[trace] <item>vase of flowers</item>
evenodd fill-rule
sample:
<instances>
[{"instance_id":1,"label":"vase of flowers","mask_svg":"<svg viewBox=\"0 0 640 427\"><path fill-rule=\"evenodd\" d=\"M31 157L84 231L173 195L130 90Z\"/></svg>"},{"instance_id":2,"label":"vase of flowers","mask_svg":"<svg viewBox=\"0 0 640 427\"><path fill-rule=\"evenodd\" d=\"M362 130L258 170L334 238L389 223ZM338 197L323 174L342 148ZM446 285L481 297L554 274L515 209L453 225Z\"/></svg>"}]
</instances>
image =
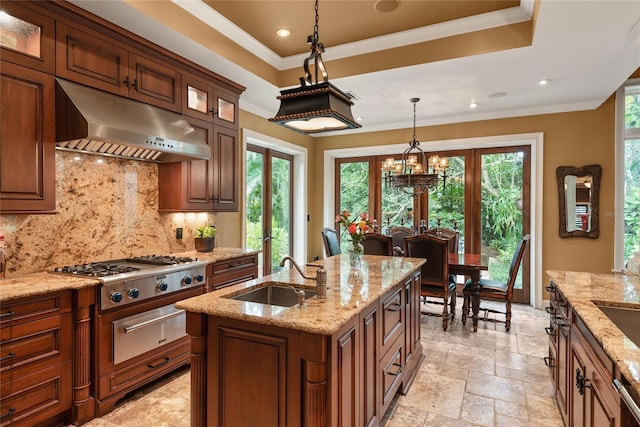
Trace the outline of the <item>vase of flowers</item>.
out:
<instances>
[{"instance_id":1,"label":"vase of flowers","mask_svg":"<svg viewBox=\"0 0 640 427\"><path fill-rule=\"evenodd\" d=\"M361 242L366 239L366 233L371 229L372 225L369 219L368 214L364 213L360 214L359 217L352 219L349 211L344 210L336 218L336 223L344 227L345 229L344 233L348 233L351 240L348 250L350 265L353 268L359 269L361 265L361 257L364 252L364 248Z\"/></svg>"}]
</instances>

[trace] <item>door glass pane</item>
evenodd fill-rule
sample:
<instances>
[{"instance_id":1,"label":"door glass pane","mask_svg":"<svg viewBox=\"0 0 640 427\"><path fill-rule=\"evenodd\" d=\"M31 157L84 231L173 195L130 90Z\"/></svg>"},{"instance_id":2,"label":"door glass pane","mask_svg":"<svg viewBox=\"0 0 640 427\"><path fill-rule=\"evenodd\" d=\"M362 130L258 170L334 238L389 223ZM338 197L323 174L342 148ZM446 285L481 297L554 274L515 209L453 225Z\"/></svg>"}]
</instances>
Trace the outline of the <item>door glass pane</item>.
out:
<instances>
[{"instance_id":1,"label":"door glass pane","mask_svg":"<svg viewBox=\"0 0 640 427\"><path fill-rule=\"evenodd\" d=\"M481 159L481 252L490 256L488 277L494 280L507 282L511 260L517 245L523 236L523 152L508 152L506 153L483 154ZM522 289L521 271L516 281L515 289Z\"/></svg>"},{"instance_id":2,"label":"door glass pane","mask_svg":"<svg viewBox=\"0 0 640 427\"><path fill-rule=\"evenodd\" d=\"M246 150L246 227L245 248L262 251L258 255L259 266L258 270L261 275L263 269L263 228L262 223L264 196L263 191L264 167L264 154Z\"/></svg>"},{"instance_id":3,"label":"door glass pane","mask_svg":"<svg viewBox=\"0 0 640 427\"><path fill-rule=\"evenodd\" d=\"M362 213L369 213L369 162L366 161L362 162L358 162L340 163L340 194L339 198L340 202L340 212L346 210L351 213L351 219L354 219ZM341 251L346 253L348 249L349 239L341 239ZM338 230L338 234L342 234L344 230Z\"/></svg>"},{"instance_id":4,"label":"door glass pane","mask_svg":"<svg viewBox=\"0 0 640 427\"><path fill-rule=\"evenodd\" d=\"M207 92L188 85L188 108L201 112L206 114L208 112L207 108L208 102L208 94Z\"/></svg>"},{"instance_id":5,"label":"door glass pane","mask_svg":"<svg viewBox=\"0 0 640 427\"><path fill-rule=\"evenodd\" d=\"M12 49L35 57L41 57L41 48L40 44L41 38L41 28L38 26L14 17L0 10L0 45L6 48Z\"/></svg>"},{"instance_id":6,"label":"door glass pane","mask_svg":"<svg viewBox=\"0 0 640 427\"><path fill-rule=\"evenodd\" d=\"M271 203L272 215L271 246L272 269L274 272L282 269L279 264L283 257L292 253L292 248L290 247L291 213L291 160L274 157L272 159L272 190Z\"/></svg>"},{"instance_id":7,"label":"door glass pane","mask_svg":"<svg viewBox=\"0 0 640 427\"><path fill-rule=\"evenodd\" d=\"M230 122L235 122L235 104L227 101L219 97L218 102L218 117L223 120Z\"/></svg>"},{"instance_id":8,"label":"door glass pane","mask_svg":"<svg viewBox=\"0 0 640 427\"><path fill-rule=\"evenodd\" d=\"M410 227L414 227L414 199L413 195L401 190L393 188L383 179L381 179L381 192L382 196L381 213L382 211L381 225L383 233L387 233L389 228L399 226Z\"/></svg>"},{"instance_id":9,"label":"door glass pane","mask_svg":"<svg viewBox=\"0 0 640 427\"><path fill-rule=\"evenodd\" d=\"M442 182L435 188L431 189L429 193L428 224L429 228L437 227L439 219L441 227L452 229L457 228L460 234L458 252L464 252L464 225L465 203L465 156L454 156L448 157L449 167L446 171L446 182Z\"/></svg>"}]
</instances>

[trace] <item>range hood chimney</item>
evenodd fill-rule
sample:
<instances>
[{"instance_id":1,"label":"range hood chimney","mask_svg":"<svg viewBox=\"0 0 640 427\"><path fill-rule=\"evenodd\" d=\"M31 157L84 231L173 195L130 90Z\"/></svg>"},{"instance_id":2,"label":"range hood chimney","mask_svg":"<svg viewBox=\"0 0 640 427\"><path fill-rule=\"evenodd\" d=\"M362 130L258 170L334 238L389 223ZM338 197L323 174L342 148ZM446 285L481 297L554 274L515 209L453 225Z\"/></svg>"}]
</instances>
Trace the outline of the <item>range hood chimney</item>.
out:
<instances>
[{"instance_id":1,"label":"range hood chimney","mask_svg":"<svg viewBox=\"0 0 640 427\"><path fill-rule=\"evenodd\" d=\"M210 148L198 133L178 114L136 101L56 78L56 149L161 163L177 162L185 160L203 159L208 160L212 154Z\"/></svg>"}]
</instances>

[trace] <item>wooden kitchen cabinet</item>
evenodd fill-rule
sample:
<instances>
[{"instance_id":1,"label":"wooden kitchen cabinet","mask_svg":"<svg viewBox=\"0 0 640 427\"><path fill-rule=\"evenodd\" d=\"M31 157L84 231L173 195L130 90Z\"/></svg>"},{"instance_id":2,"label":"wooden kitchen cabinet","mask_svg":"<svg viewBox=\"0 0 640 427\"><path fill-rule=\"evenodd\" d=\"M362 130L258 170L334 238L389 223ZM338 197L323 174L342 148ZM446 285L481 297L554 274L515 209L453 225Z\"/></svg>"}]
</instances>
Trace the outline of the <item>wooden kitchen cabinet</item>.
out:
<instances>
[{"instance_id":1,"label":"wooden kitchen cabinet","mask_svg":"<svg viewBox=\"0 0 640 427\"><path fill-rule=\"evenodd\" d=\"M547 288L550 294L550 305L547 310L550 316L550 320L549 327L544 329L549 336L549 356L545 358L545 362L550 370L556 400L560 413L566 424L568 424L569 418L568 419L570 400L569 402L570 381L571 381L569 368L570 358L570 329L571 325L570 312L567 300L557 288L551 280L550 284Z\"/></svg>"},{"instance_id":2,"label":"wooden kitchen cabinet","mask_svg":"<svg viewBox=\"0 0 640 427\"><path fill-rule=\"evenodd\" d=\"M158 177L159 197L158 210L168 212L191 211L211 211L215 212L232 211L238 211L240 157L238 135L237 130L216 126L211 122L188 117L189 122L195 130L211 148L211 160L197 160L160 164L158 168Z\"/></svg>"},{"instance_id":3,"label":"wooden kitchen cabinet","mask_svg":"<svg viewBox=\"0 0 640 427\"><path fill-rule=\"evenodd\" d=\"M595 349L589 343L595 340L579 318L571 327L570 370L572 379L571 384L571 426L576 427L622 427L622 412L619 397L612 384L614 372L614 364L600 349Z\"/></svg>"},{"instance_id":4,"label":"wooden kitchen cabinet","mask_svg":"<svg viewBox=\"0 0 640 427\"><path fill-rule=\"evenodd\" d=\"M403 280L371 302L330 336L254 322L187 311L187 330L192 340L192 367L191 422L193 426L251 425L349 426L378 425L396 392L408 389L402 384L416 374L419 363L406 364L405 342L413 348L409 360L423 360L418 333L404 323L410 318L419 323L419 293L412 287L419 284L419 271L414 271L408 280ZM406 311L410 305L411 314L407 317Z\"/></svg>"},{"instance_id":5,"label":"wooden kitchen cabinet","mask_svg":"<svg viewBox=\"0 0 640 427\"><path fill-rule=\"evenodd\" d=\"M31 9L28 2L2 1L2 12L8 15L0 24L2 31L2 37L0 41L0 57L5 61L24 66L40 71L53 74L55 66L55 33L55 23L53 19Z\"/></svg>"},{"instance_id":6,"label":"wooden kitchen cabinet","mask_svg":"<svg viewBox=\"0 0 640 427\"><path fill-rule=\"evenodd\" d=\"M232 91L224 89L211 81L209 81L186 73L182 75L182 114L202 120L211 121L217 126L222 126L237 130L239 124L238 117L238 109L239 95Z\"/></svg>"},{"instance_id":7,"label":"wooden kitchen cabinet","mask_svg":"<svg viewBox=\"0 0 640 427\"><path fill-rule=\"evenodd\" d=\"M69 417L72 405L72 375L73 369L72 360L73 338L72 300L70 290L39 296L19 299L3 303L0 312L0 425L32 426L44 423L51 425L65 422Z\"/></svg>"},{"instance_id":8,"label":"wooden kitchen cabinet","mask_svg":"<svg viewBox=\"0 0 640 427\"><path fill-rule=\"evenodd\" d=\"M0 61L0 77L1 83L0 112L0 212L5 213L29 213L55 210L55 100L54 95L55 85L53 76L9 62Z\"/></svg>"},{"instance_id":9,"label":"wooden kitchen cabinet","mask_svg":"<svg viewBox=\"0 0 640 427\"><path fill-rule=\"evenodd\" d=\"M58 22L56 29L57 50L56 59L56 75L72 81L177 112L181 111L181 74L179 70L157 58L153 58L132 50L126 45L88 28L83 30Z\"/></svg>"},{"instance_id":10,"label":"wooden kitchen cabinet","mask_svg":"<svg viewBox=\"0 0 640 427\"><path fill-rule=\"evenodd\" d=\"M212 160L194 160L170 163L163 163L158 165L158 210L162 212L201 211L214 211L214 166L215 160L212 156ZM201 138L213 151L214 135L214 127L213 123L191 118L187 118L190 124Z\"/></svg>"},{"instance_id":11,"label":"wooden kitchen cabinet","mask_svg":"<svg viewBox=\"0 0 640 427\"><path fill-rule=\"evenodd\" d=\"M408 374L404 376L403 381L402 393L406 395L418 371L417 368L422 362L424 358L421 346L421 329L420 292L421 274L419 270L413 277L409 278L405 283L405 293L403 301L404 307L405 342L403 347L404 353L404 358L403 363Z\"/></svg>"},{"instance_id":12,"label":"wooden kitchen cabinet","mask_svg":"<svg viewBox=\"0 0 640 427\"><path fill-rule=\"evenodd\" d=\"M258 277L258 254L251 254L227 259L208 264L206 272L207 278L206 280L208 291L212 291L243 282L254 279Z\"/></svg>"},{"instance_id":13,"label":"wooden kitchen cabinet","mask_svg":"<svg viewBox=\"0 0 640 427\"><path fill-rule=\"evenodd\" d=\"M240 165L240 146L237 130L219 126L214 127L214 144L213 148L214 170L213 183L214 191L213 195L214 211L221 212L237 212L239 207Z\"/></svg>"}]
</instances>

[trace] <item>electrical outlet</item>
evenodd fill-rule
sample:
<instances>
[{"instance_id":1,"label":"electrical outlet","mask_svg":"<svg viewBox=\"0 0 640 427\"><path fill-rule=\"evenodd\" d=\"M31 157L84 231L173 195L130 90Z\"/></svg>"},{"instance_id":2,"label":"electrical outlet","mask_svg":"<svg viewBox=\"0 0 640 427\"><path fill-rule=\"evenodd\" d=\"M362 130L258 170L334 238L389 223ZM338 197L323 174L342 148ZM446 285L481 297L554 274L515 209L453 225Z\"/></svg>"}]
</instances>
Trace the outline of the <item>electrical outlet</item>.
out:
<instances>
[{"instance_id":1,"label":"electrical outlet","mask_svg":"<svg viewBox=\"0 0 640 427\"><path fill-rule=\"evenodd\" d=\"M176 238L177 240L181 240L183 237L183 228L176 228Z\"/></svg>"}]
</instances>

